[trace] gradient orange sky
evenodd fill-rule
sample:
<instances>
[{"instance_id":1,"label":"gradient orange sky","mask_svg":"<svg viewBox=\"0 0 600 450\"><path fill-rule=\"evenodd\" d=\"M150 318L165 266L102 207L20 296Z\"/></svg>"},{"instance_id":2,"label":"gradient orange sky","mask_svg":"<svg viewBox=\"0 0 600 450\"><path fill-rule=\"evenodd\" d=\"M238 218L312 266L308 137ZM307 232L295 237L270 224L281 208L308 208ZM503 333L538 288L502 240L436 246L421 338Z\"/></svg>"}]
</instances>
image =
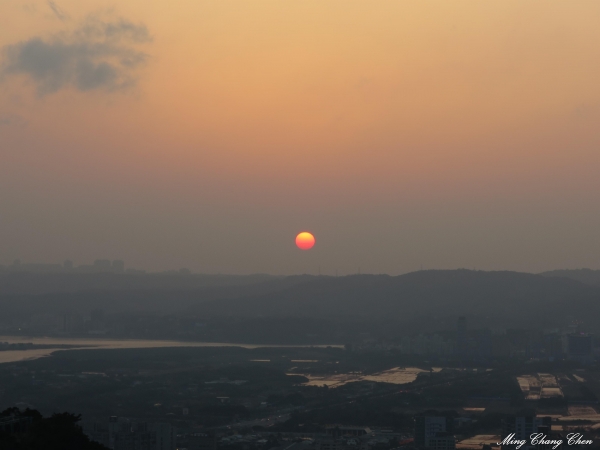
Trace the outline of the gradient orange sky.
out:
<instances>
[{"instance_id":1,"label":"gradient orange sky","mask_svg":"<svg viewBox=\"0 0 600 450\"><path fill-rule=\"evenodd\" d=\"M119 2L67 0L43 1L2 0L0 10L0 262L62 262L66 257L85 265L97 258L124 259L127 265L152 270L187 268L207 273L318 273L380 273L398 274L423 268L463 268L539 271L558 268L600 267L600 26L600 2L501 1L497 2L320 0L274 1L123 0ZM124 88L106 84L83 88L73 81L78 66L61 66L55 49L72 49L73 61L116 64L124 52L145 56L143 64L119 66L129 83ZM136 40L125 34L105 39L113 50L93 46L88 27L127 23L147 32L147 38ZM293 239L302 230L312 231L320 244L309 252L298 252ZM52 89L44 89L43 66L58 68L62 82ZM43 50L32 56L21 50L30 42L44 42Z\"/></svg>"}]
</instances>

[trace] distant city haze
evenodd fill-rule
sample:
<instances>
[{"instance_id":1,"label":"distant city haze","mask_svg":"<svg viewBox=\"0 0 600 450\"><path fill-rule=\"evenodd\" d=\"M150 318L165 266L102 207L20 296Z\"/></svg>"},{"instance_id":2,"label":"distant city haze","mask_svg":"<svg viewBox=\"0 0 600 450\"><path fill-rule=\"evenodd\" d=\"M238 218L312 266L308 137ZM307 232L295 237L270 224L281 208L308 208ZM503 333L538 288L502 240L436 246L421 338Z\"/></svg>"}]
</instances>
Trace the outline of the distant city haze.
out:
<instances>
[{"instance_id":1,"label":"distant city haze","mask_svg":"<svg viewBox=\"0 0 600 450\"><path fill-rule=\"evenodd\" d=\"M304 0L280 2L223 2L123 0L119 2L62 0L56 2L4 0L0 6L0 265L39 263L93 265L95 260L125 261L126 267L155 271L187 269L202 273L338 274L367 273L400 274L422 269L516 270L529 272L586 267L600 270L600 126L600 53L599 2L525 2L513 0L492 3ZM301 230L313 233L317 244L309 251L300 251L293 240Z\"/></svg>"}]
</instances>

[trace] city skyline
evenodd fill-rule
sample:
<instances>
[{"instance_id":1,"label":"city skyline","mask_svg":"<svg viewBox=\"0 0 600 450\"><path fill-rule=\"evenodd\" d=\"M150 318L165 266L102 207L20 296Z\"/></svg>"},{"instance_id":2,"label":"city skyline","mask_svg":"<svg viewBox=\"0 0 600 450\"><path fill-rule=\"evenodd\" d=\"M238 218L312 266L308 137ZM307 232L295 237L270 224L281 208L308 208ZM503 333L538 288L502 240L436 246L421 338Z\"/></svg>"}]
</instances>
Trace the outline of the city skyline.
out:
<instances>
[{"instance_id":1,"label":"city skyline","mask_svg":"<svg viewBox=\"0 0 600 450\"><path fill-rule=\"evenodd\" d=\"M5 263L0 262L0 273L7 272L15 272L48 273L57 272L90 273L107 271L117 273L139 274L172 273L203 275L223 275L228 276L261 275L278 276L282 277L300 275L336 276L367 275L380 275L399 276L420 271L451 271L462 270L488 272L506 272L502 270L495 270L487 271L471 267L458 267L451 269L441 269L422 265L414 270L395 274L368 272L358 267L353 271L343 272L338 268L333 269L316 266L312 270L301 273L276 274L263 272L237 273L215 272L197 272L185 267L170 267L154 270L150 270L143 266L131 267L121 258L96 258L85 261L74 261L68 258L61 261L25 261L17 258L11 262ZM523 272L521 273L541 274L566 271L575 273L580 272L598 273L599 270L582 267L570 269L558 268L540 272ZM507 272L522 272L508 270Z\"/></svg>"}]
</instances>

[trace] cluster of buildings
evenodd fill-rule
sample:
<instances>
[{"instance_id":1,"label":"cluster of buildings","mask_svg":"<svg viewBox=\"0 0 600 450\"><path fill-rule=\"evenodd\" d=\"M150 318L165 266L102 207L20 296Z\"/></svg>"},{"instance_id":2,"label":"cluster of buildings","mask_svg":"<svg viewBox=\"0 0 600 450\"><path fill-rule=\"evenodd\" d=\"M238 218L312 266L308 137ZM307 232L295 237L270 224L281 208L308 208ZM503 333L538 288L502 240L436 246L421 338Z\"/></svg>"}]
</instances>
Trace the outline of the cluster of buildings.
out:
<instances>
[{"instance_id":1,"label":"cluster of buildings","mask_svg":"<svg viewBox=\"0 0 600 450\"><path fill-rule=\"evenodd\" d=\"M513 358L537 359L550 361L564 359L574 360L584 363L590 363L597 357L596 353L600 350L600 346L595 345L595 337L588 333L584 333L577 330L568 330L564 332L555 331L546 333L534 330L499 330L495 332L488 330L468 330L465 317L459 317L456 331L443 333L423 334L402 337L399 344L395 348L405 355L413 355L437 358L442 360L487 361L495 359Z\"/></svg>"},{"instance_id":2,"label":"cluster of buildings","mask_svg":"<svg viewBox=\"0 0 600 450\"><path fill-rule=\"evenodd\" d=\"M12 264L6 265L0 264L0 273L23 273L46 274L95 274L108 273L145 274L146 270L130 268L126 268L124 260L97 259L91 264L87 264L75 265L72 260L65 260L62 264L56 263L25 263L18 259L15 259ZM158 273L171 274L188 275L192 273L188 268L182 268L181 269L162 272Z\"/></svg>"},{"instance_id":3,"label":"cluster of buildings","mask_svg":"<svg viewBox=\"0 0 600 450\"><path fill-rule=\"evenodd\" d=\"M501 434L497 436L484 436L488 438L495 437L497 441L484 445L483 449L499 448L499 450L555 450L566 447L564 436L560 433L552 430L552 419L549 415L540 417L533 415L527 416L512 416L503 420ZM418 449L441 450L455 450L457 446L457 441L454 434L455 420L450 417L438 416L424 416L415 417L415 429L413 446ZM460 442L458 448L464 448Z\"/></svg>"},{"instance_id":4,"label":"cluster of buildings","mask_svg":"<svg viewBox=\"0 0 600 450\"><path fill-rule=\"evenodd\" d=\"M93 264L75 266L72 260L66 260L61 264L35 263L23 263L17 259L10 265L6 266L0 265L0 271L28 273L132 273L141 271L133 269L125 269L125 264L123 260L119 260L99 259L95 260Z\"/></svg>"},{"instance_id":5,"label":"cluster of buildings","mask_svg":"<svg viewBox=\"0 0 600 450\"><path fill-rule=\"evenodd\" d=\"M541 434L545 441L553 441L564 440L561 434L552 431L551 421L551 417L522 416L518 417L513 417L503 421L501 450L544 450L562 448L562 445L558 446L535 442L531 437Z\"/></svg>"},{"instance_id":6,"label":"cluster of buildings","mask_svg":"<svg viewBox=\"0 0 600 450\"><path fill-rule=\"evenodd\" d=\"M412 442L412 438L390 430L372 430L367 427L342 426L334 425L326 428L326 436L323 436L316 440L315 445L315 450L370 450L385 449L389 448L391 442L402 443L408 443Z\"/></svg>"},{"instance_id":7,"label":"cluster of buildings","mask_svg":"<svg viewBox=\"0 0 600 450\"><path fill-rule=\"evenodd\" d=\"M367 427L332 425L325 428L325 432L315 433L281 432L266 432L250 435L231 435L222 437L215 442L220 449L239 448L274 450L388 450L399 445L408 445L413 443L412 437L391 430L371 429ZM191 445L185 446L179 450L211 450L207 448L200 448Z\"/></svg>"},{"instance_id":8,"label":"cluster of buildings","mask_svg":"<svg viewBox=\"0 0 600 450\"><path fill-rule=\"evenodd\" d=\"M414 446L418 448L426 448L434 450L454 450L456 447L456 440L453 433L454 427L454 418L442 416L426 416L424 415L415 417Z\"/></svg>"},{"instance_id":9,"label":"cluster of buildings","mask_svg":"<svg viewBox=\"0 0 600 450\"><path fill-rule=\"evenodd\" d=\"M31 316L28 321L23 321L18 327L35 333L47 333L53 335L88 334L91 335L103 335L107 333L107 325L103 310L97 309L86 315L78 312L56 313L42 312ZM2 344L0 342L0 350Z\"/></svg>"},{"instance_id":10,"label":"cluster of buildings","mask_svg":"<svg viewBox=\"0 0 600 450\"><path fill-rule=\"evenodd\" d=\"M84 432L90 439L103 445L112 450L176 450L177 446L177 440L176 429L168 423L151 423L139 421L133 421L129 419L112 416L108 422L84 422L82 427Z\"/></svg>"},{"instance_id":11,"label":"cluster of buildings","mask_svg":"<svg viewBox=\"0 0 600 450\"><path fill-rule=\"evenodd\" d=\"M82 427L85 434L92 440L100 443L112 450L215 450L219 448L283 450L389 450L391 441L408 444L412 443L412 438L389 430L372 430L367 427L343 426L336 425L327 427L325 433L313 434L264 432L250 435L230 434L223 430L189 434L177 436L175 428L166 423L151 423L110 416L109 422L84 422Z\"/></svg>"}]
</instances>

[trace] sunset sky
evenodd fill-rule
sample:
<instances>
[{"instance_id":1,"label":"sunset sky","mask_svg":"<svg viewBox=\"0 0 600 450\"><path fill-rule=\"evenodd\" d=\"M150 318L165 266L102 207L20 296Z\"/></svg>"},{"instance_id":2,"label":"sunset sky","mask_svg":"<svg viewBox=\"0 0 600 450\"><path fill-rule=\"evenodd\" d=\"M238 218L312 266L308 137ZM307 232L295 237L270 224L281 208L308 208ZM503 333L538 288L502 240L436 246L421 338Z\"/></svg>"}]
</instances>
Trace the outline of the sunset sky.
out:
<instances>
[{"instance_id":1,"label":"sunset sky","mask_svg":"<svg viewBox=\"0 0 600 450\"><path fill-rule=\"evenodd\" d=\"M155 270L187 268L200 273L300 273L347 274L357 272L398 274L422 268L539 271L562 268L600 268L600 1L567 2L523 1L279 0L275 1L123 0L114 3L94 0L0 1L0 264L14 261L58 263L69 257L77 264L89 264L96 258L125 259L127 266ZM300 251L293 240L300 231L312 231L318 243L309 251Z\"/></svg>"}]
</instances>

